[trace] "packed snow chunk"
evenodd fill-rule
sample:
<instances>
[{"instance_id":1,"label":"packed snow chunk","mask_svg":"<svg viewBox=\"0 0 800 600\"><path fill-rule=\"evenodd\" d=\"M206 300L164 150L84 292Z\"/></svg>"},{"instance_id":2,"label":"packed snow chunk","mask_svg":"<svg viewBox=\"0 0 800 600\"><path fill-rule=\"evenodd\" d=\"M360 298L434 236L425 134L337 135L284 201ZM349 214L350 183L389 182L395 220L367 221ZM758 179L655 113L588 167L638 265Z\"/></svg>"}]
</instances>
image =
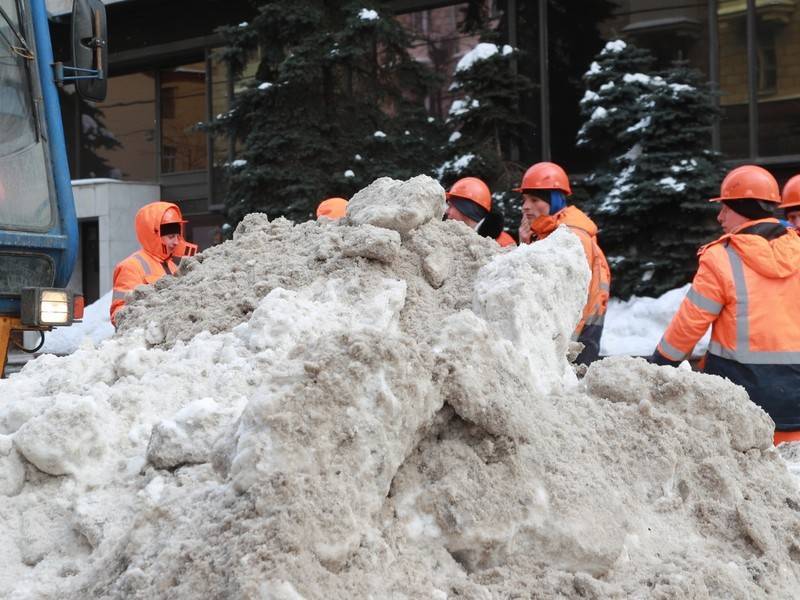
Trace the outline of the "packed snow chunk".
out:
<instances>
[{"instance_id":1,"label":"packed snow chunk","mask_svg":"<svg viewBox=\"0 0 800 600\"><path fill-rule=\"evenodd\" d=\"M608 111L604 107L598 106L593 112L590 118L591 121L596 121L604 119L608 116Z\"/></svg>"},{"instance_id":2,"label":"packed snow chunk","mask_svg":"<svg viewBox=\"0 0 800 600\"><path fill-rule=\"evenodd\" d=\"M585 92L583 97L580 102L582 104L599 101L600 97L598 93L587 89Z\"/></svg>"},{"instance_id":3,"label":"packed snow chunk","mask_svg":"<svg viewBox=\"0 0 800 600\"><path fill-rule=\"evenodd\" d=\"M16 495L21 491L24 484L25 476L25 470L23 462L18 452L14 447L12 438L10 436L0 435L0 496L12 496Z\"/></svg>"},{"instance_id":4,"label":"packed snow chunk","mask_svg":"<svg viewBox=\"0 0 800 600\"><path fill-rule=\"evenodd\" d=\"M347 178L351 178L355 177L355 174L353 170L349 169L345 171L343 175Z\"/></svg>"},{"instance_id":5,"label":"packed snow chunk","mask_svg":"<svg viewBox=\"0 0 800 600\"><path fill-rule=\"evenodd\" d=\"M274 86L271 82L261 82L263 83L259 84L258 89L264 91Z\"/></svg>"},{"instance_id":6,"label":"packed snow chunk","mask_svg":"<svg viewBox=\"0 0 800 600\"><path fill-rule=\"evenodd\" d=\"M697 435L727 440L735 450L743 452L753 449L766 450L771 447L774 424L766 413L750 400L744 389L718 376L698 374L680 369L652 365L639 358L613 357L592 365L586 375L585 381L590 394L616 402L635 402L640 409L649 413L666 405L680 413Z\"/></svg>"},{"instance_id":7,"label":"packed snow chunk","mask_svg":"<svg viewBox=\"0 0 800 600\"><path fill-rule=\"evenodd\" d=\"M607 42L601 54L614 54L622 52L628 45L622 40L617 39Z\"/></svg>"},{"instance_id":8,"label":"packed snow chunk","mask_svg":"<svg viewBox=\"0 0 800 600\"><path fill-rule=\"evenodd\" d=\"M405 234L432 220L440 220L446 208L444 188L435 180L423 174L406 181L400 181L385 177L380 178L354 195L348 205L347 213L349 221L357 225L368 224L393 230Z\"/></svg>"},{"instance_id":9,"label":"packed snow chunk","mask_svg":"<svg viewBox=\"0 0 800 600\"><path fill-rule=\"evenodd\" d=\"M358 16L360 20L367 21L374 21L379 19L379 15L376 11L372 9L362 8L359 12Z\"/></svg>"},{"instance_id":10,"label":"packed snow chunk","mask_svg":"<svg viewBox=\"0 0 800 600\"><path fill-rule=\"evenodd\" d=\"M400 252L401 240L399 232L369 225L365 225L347 231L343 234L341 250L342 256L349 257L361 257L389 264L393 262Z\"/></svg>"},{"instance_id":11,"label":"packed snow chunk","mask_svg":"<svg viewBox=\"0 0 800 600\"><path fill-rule=\"evenodd\" d=\"M470 69L476 62L490 58L500 52L498 46L492 43L481 42L463 56L456 65L455 73L456 73Z\"/></svg>"},{"instance_id":12,"label":"packed snow chunk","mask_svg":"<svg viewBox=\"0 0 800 600\"><path fill-rule=\"evenodd\" d=\"M480 425L492 434L526 438L533 434L528 424L534 419L543 421L548 418L541 411L535 417L529 413L532 400L564 391L577 381L566 359L567 350L586 292L590 275L582 248L577 237L562 228L541 243L524 246L515 251L498 256L480 271L476 280L472 311L465 310L450 316L444 321L434 349L448 367L450 375L448 401L462 418ZM534 346L527 342L535 336L544 341Z\"/></svg>"},{"instance_id":13,"label":"packed snow chunk","mask_svg":"<svg viewBox=\"0 0 800 600\"><path fill-rule=\"evenodd\" d=\"M679 182L673 177L670 176L660 179L658 183L662 187L667 188L673 190L677 192L681 192L685 190L687 185L686 182Z\"/></svg>"},{"instance_id":14,"label":"packed snow chunk","mask_svg":"<svg viewBox=\"0 0 800 600\"><path fill-rule=\"evenodd\" d=\"M114 426L113 415L93 398L67 394L59 394L53 404L42 413L26 422L13 436L15 446L24 457L41 471L53 475L81 475L90 473L84 468L102 460L106 451L106 431Z\"/></svg>"},{"instance_id":15,"label":"packed snow chunk","mask_svg":"<svg viewBox=\"0 0 800 600\"><path fill-rule=\"evenodd\" d=\"M648 115L643 118L633 125L628 127L625 131L629 133L633 133L647 128L651 125L651 116Z\"/></svg>"},{"instance_id":16,"label":"packed snow chunk","mask_svg":"<svg viewBox=\"0 0 800 600\"><path fill-rule=\"evenodd\" d=\"M147 461L158 469L172 469L185 464L197 464L210 461L212 448L216 440L241 413L242 406L223 407L211 398L205 398L193 402L181 409L172 419L159 422L153 429L147 451Z\"/></svg>"}]
</instances>

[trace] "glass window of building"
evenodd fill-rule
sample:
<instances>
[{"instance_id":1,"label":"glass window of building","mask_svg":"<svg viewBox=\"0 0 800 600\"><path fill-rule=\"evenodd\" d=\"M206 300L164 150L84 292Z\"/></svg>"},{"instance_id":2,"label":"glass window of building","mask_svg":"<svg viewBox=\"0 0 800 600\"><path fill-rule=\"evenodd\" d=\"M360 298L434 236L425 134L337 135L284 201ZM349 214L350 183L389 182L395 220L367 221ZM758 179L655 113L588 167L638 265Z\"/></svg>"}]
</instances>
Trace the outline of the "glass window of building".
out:
<instances>
[{"instance_id":1,"label":"glass window of building","mask_svg":"<svg viewBox=\"0 0 800 600\"><path fill-rule=\"evenodd\" d=\"M80 178L109 177L128 180L151 181L156 180L155 111L155 86L153 73L143 72L109 78L107 99L98 105L81 101L80 128Z\"/></svg>"},{"instance_id":2,"label":"glass window of building","mask_svg":"<svg viewBox=\"0 0 800 600\"><path fill-rule=\"evenodd\" d=\"M722 118L720 127L721 139L721 150L727 158L741 158L749 156L748 83L748 67L746 2L731 2L720 0L718 4L720 105L722 110Z\"/></svg>"},{"instance_id":3,"label":"glass window of building","mask_svg":"<svg viewBox=\"0 0 800 600\"><path fill-rule=\"evenodd\" d=\"M208 158L207 135L197 126L207 120L206 97L206 62L198 62L170 69L162 70L160 74L161 158L161 173L165 174L203 170L207 168Z\"/></svg>"},{"instance_id":4,"label":"glass window of building","mask_svg":"<svg viewBox=\"0 0 800 600\"><path fill-rule=\"evenodd\" d=\"M757 2L758 113L759 123L758 152L760 156L774 156L800 154L800 57L800 8L792 1L771 3Z\"/></svg>"}]
</instances>

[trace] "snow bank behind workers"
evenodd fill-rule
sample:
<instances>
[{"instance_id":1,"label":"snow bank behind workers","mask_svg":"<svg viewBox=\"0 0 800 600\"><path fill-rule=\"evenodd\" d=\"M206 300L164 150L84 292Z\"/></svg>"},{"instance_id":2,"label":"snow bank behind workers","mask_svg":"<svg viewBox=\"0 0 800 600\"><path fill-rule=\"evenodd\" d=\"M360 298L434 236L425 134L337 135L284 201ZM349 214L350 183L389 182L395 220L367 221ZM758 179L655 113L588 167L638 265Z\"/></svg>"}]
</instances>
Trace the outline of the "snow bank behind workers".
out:
<instances>
[{"instance_id":1,"label":"snow bank behind workers","mask_svg":"<svg viewBox=\"0 0 800 600\"><path fill-rule=\"evenodd\" d=\"M579 382L564 356L586 295L589 274L579 240L564 228L532 246L507 251L458 222L442 222L442 189L433 180L380 181L360 192L345 220L299 224L250 215L232 240L183 263L180 275L142 292L125 311L121 331L97 349L85 346L67 357L42 356L0 387L0 598L433 598L590 597L791 597L798 585L798 488L770 443L772 422L741 391L723 380L620 357L597 363Z\"/></svg>"},{"instance_id":2,"label":"snow bank behind workers","mask_svg":"<svg viewBox=\"0 0 800 600\"><path fill-rule=\"evenodd\" d=\"M626 301L613 298L609 302L601 344L601 355L606 356L623 354L637 356L651 356L671 320L679 308L690 287L690 283L684 286L667 292L657 298L643 297L633 297ZM694 349L693 356L705 354L710 337L710 329Z\"/></svg>"},{"instance_id":3,"label":"snow bank behind workers","mask_svg":"<svg viewBox=\"0 0 800 600\"><path fill-rule=\"evenodd\" d=\"M112 292L110 291L85 308L84 316L82 322L66 327L57 328L46 334L44 346L40 352L62 355L72 353L88 338L92 343L96 344L114 335L114 328L110 321L110 308Z\"/></svg>"}]
</instances>

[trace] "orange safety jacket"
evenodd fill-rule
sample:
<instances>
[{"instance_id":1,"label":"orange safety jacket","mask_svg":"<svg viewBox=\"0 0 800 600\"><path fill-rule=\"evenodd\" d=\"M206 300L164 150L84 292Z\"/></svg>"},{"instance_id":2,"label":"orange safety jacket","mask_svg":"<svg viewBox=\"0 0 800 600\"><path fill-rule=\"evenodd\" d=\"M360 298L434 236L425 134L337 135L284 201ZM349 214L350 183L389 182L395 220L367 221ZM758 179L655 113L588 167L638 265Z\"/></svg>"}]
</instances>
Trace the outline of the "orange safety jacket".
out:
<instances>
[{"instance_id":1,"label":"orange safety jacket","mask_svg":"<svg viewBox=\"0 0 800 600\"><path fill-rule=\"evenodd\" d=\"M672 365L686 358L710 325L713 332L703 371L725 377L745 388L752 399L767 412L781 431L800 429L800 321L797 317L797 301L800 296L800 238L795 231L787 229L774 218L749 221L736 230L701 248L699 252L699 266L690 289L657 346L655 362Z\"/></svg>"},{"instance_id":2,"label":"orange safety jacket","mask_svg":"<svg viewBox=\"0 0 800 600\"><path fill-rule=\"evenodd\" d=\"M516 241L514 239L511 235L504 231L499 234L499 235L495 240L501 247L505 247L509 246L516 245Z\"/></svg>"},{"instance_id":3,"label":"orange safety jacket","mask_svg":"<svg viewBox=\"0 0 800 600\"><path fill-rule=\"evenodd\" d=\"M582 364L589 364L598 358L600 342L610 293L610 270L604 254L597 242L597 226L585 213L573 206L568 206L555 214L539 217L531 225L531 230L537 240L544 239L560 225L564 224L579 238L583 246L591 274L587 301L580 320L573 334L573 339L583 343L585 347L576 361Z\"/></svg>"},{"instance_id":4,"label":"orange safety jacket","mask_svg":"<svg viewBox=\"0 0 800 600\"><path fill-rule=\"evenodd\" d=\"M137 213L135 224L137 237L142 247L138 250L116 265L113 275L113 290L110 310L111 322L116 326L115 314L123 307L132 291L137 287L154 283L164 276L174 274L178 268L173 259L173 255L168 254L161 240L160 227L163 215L170 207L179 210L175 204L164 202L154 202L144 207ZM176 249L176 256L184 246L194 246L183 241Z\"/></svg>"}]
</instances>

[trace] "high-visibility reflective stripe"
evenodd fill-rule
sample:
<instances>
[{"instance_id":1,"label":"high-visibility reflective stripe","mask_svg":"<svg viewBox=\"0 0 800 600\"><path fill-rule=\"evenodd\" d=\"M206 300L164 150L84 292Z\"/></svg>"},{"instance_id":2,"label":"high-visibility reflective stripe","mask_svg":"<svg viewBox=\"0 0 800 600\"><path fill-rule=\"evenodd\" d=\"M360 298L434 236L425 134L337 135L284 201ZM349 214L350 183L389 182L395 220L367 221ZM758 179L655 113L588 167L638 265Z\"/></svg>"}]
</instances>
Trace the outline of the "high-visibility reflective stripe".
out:
<instances>
[{"instance_id":1,"label":"high-visibility reflective stripe","mask_svg":"<svg viewBox=\"0 0 800 600\"><path fill-rule=\"evenodd\" d=\"M661 353L665 356L671 360L678 361L683 360L688 357L689 353L688 352L684 353L670 345L663 337L659 343L657 348L662 351Z\"/></svg>"},{"instance_id":2,"label":"high-visibility reflective stripe","mask_svg":"<svg viewBox=\"0 0 800 600\"><path fill-rule=\"evenodd\" d=\"M150 275L151 271L150 267L147 261L139 254L135 253L133 255L139 263L144 271L145 275Z\"/></svg>"},{"instance_id":3,"label":"high-visibility reflective stripe","mask_svg":"<svg viewBox=\"0 0 800 600\"><path fill-rule=\"evenodd\" d=\"M800 364L800 352L786 351L762 351L754 352L747 350L732 350L725 348L715 341L709 342L709 353L745 364L768 364L783 365Z\"/></svg>"},{"instance_id":4,"label":"high-visibility reflective stripe","mask_svg":"<svg viewBox=\"0 0 800 600\"><path fill-rule=\"evenodd\" d=\"M114 290L112 296L112 300L126 300L129 294L129 292L125 291Z\"/></svg>"},{"instance_id":5,"label":"high-visibility reflective stripe","mask_svg":"<svg viewBox=\"0 0 800 600\"><path fill-rule=\"evenodd\" d=\"M603 325L605 318L605 314L593 314L586 318L585 325Z\"/></svg>"},{"instance_id":6,"label":"high-visibility reflective stripe","mask_svg":"<svg viewBox=\"0 0 800 600\"><path fill-rule=\"evenodd\" d=\"M599 285L599 289L605 291L610 291L610 284L608 283L601 282Z\"/></svg>"},{"instance_id":7,"label":"high-visibility reflective stripe","mask_svg":"<svg viewBox=\"0 0 800 600\"><path fill-rule=\"evenodd\" d=\"M686 298L696 306L701 309L713 314L718 315L723 310L723 305L702 295L692 286L687 294Z\"/></svg>"},{"instance_id":8,"label":"high-visibility reflective stripe","mask_svg":"<svg viewBox=\"0 0 800 600\"><path fill-rule=\"evenodd\" d=\"M736 349L745 352L749 352L749 332L748 308L749 301L742 260L729 244L725 248L731 264L736 293Z\"/></svg>"}]
</instances>

